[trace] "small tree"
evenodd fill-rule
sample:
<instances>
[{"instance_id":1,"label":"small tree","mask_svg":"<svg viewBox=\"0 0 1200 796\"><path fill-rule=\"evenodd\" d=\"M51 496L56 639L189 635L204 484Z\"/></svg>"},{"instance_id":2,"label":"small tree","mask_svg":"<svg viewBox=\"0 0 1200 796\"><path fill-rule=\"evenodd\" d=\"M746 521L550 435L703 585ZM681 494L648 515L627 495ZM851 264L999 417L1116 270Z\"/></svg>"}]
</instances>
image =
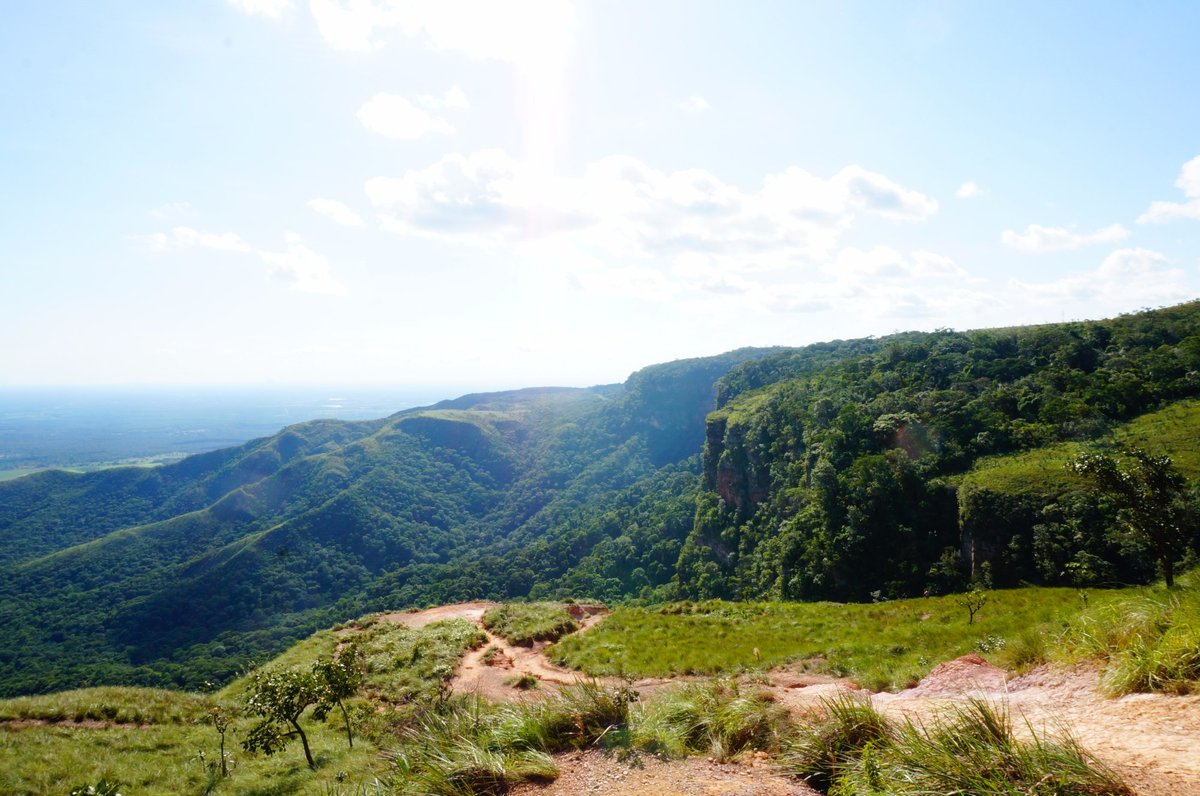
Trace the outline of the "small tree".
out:
<instances>
[{"instance_id":1,"label":"small tree","mask_svg":"<svg viewBox=\"0 0 1200 796\"><path fill-rule=\"evenodd\" d=\"M308 766L312 769L316 768L307 739L299 720L305 710L320 701L322 689L313 672L294 669L269 672L255 671L251 676L251 688L247 703L248 709L262 718L249 732L243 747L250 752L261 751L268 756L282 749L292 737L300 737Z\"/></svg>"},{"instance_id":2,"label":"small tree","mask_svg":"<svg viewBox=\"0 0 1200 796\"><path fill-rule=\"evenodd\" d=\"M207 713L207 718L219 734L220 742L220 768L221 776L226 779L229 775L228 764L225 749L226 734L234 718L234 712L225 706L217 705L209 709Z\"/></svg>"},{"instance_id":3,"label":"small tree","mask_svg":"<svg viewBox=\"0 0 1200 796\"><path fill-rule=\"evenodd\" d=\"M970 591L958 598L956 602L968 610L969 618L968 624L972 625L976 614L981 610L988 600L988 596L977 584Z\"/></svg>"},{"instance_id":4,"label":"small tree","mask_svg":"<svg viewBox=\"0 0 1200 796\"><path fill-rule=\"evenodd\" d=\"M316 661L311 668L320 688L320 699L314 710L313 717L322 720L335 705L340 709L344 719L349 747L353 748L352 725L344 702L357 694L362 684L365 668L360 649L355 644L347 644L328 661Z\"/></svg>"},{"instance_id":5,"label":"small tree","mask_svg":"<svg viewBox=\"0 0 1200 796\"><path fill-rule=\"evenodd\" d=\"M1175 467L1169 456L1157 456L1137 447L1126 449L1121 457L1105 453L1085 453L1069 462L1068 467L1091 482L1116 501L1119 507L1119 518L1133 537L1151 547L1162 569L1167 587L1174 588L1174 564L1184 553L1194 528L1193 514L1187 500L1187 481Z\"/></svg>"}]
</instances>

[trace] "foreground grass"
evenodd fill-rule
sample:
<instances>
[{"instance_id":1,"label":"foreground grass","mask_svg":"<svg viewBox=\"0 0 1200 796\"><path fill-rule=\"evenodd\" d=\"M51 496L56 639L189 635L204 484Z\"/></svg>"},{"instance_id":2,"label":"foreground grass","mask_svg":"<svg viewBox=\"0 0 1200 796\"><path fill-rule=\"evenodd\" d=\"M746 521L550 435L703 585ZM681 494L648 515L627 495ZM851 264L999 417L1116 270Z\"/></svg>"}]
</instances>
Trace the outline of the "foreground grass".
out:
<instances>
[{"instance_id":1,"label":"foreground grass","mask_svg":"<svg viewBox=\"0 0 1200 796\"><path fill-rule=\"evenodd\" d=\"M553 602L535 602L531 603L506 603L488 610L482 617L482 622L485 627L504 638L511 644L531 644L536 641L554 641L578 629L579 625L569 614L564 604Z\"/></svg>"},{"instance_id":2,"label":"foreground grass","mask_svg":"<svg viewBox=\"0 0 1200 796\"><path fill-rule=\"evenodd\" d=\"M392 743L392 726L408 720L418 706L444 698L445 685L465 651L482 644L486 637L470 622L451 620L413 629L367 617L335 631L321 631L292 648L263 668L306 668L319 658L328 658L339 643L359 643L367 664L363 696L349 705L358 725L353 751L347 747L340 711L333 711L323 722L302 716L318 768L310 772L298 747L287 747L272 756L250 755L240 747L255 717L237 716L225 740L231 766L230 778L219 777L219 735L207 719L208 709L219 706L236 712L248 693L244 677L216 694L194 694L151 689L106 687L0 701L0 733L0 794L64 794L102 779L120 783L127 796L138 794L222 793L239 794L355 794L374 790L378 781L392 775L392 767L378 756L383 742ZM111 726L75 726L75 721L104 722Z\"/></svg>"},{"instance_id":3,"label":"foreground grass","mask_svg":"<svg viewBox=\"0 0 1200 796\"><path fill-rule=\"evenodd\" d=\"M1117 775L1081 747L1065 730L1051 735L1039 735L1029 726L1029 738L1018 738L1006 709L979 700L946 708L928 724L896 723L879 714L866 700L847 697L826 702L822 709L802 723L789 738L780 759L781 766L819 790L834 796L929 796L933 794L974 794L978 796L1010 796L1042 794L1058 796L1129 796L1130 791Z\"/></svg>"},{"instance_id":4,"label":"foreground grass","mask_svg":"<svg viewBox=\"0 0 1200 796\"><path fill-rule=\"evenodd\" d=\"M931 796L935 794L975 794L979 796L1128 796L1129 791L1119 778L1066 735L1040 736L1030 727L1029 738L1018 738L1004 709L978 701L946 710L928 725L891 722L864 700L843 697L794 721L765 694L741 688L733 681L717 681L674 688L645 705L632 701L629 691L584 683L535 703L492 706L472 696L450 701L424 715L408 731L405 744L389 754L395 765L395 792L463 796L500 793L521 782L553 779L558 774L551 753L596 745L630 755L643 751L675 757L701 753L723 761L754 751L774 754L781 769L833 796Z\"/></svg>"},{"instance_id":5,"label":"foreground grass","mask_svg":"<svg viewBox=\"0 0 1200 796\"><path fill-rule=\"evenodd\" d=\"M594 676L613 675L637 677L728 673L764 669L793 661L804 661L812 671L849 677L871 690L897 690L914 684L939 662L978 651L1000 665L1027 665L1043 658L1047 644L1037 628L1046 633L1063 632L1085 607L1077 590L1032 588L988 592L988 601L971 625L956 595L872 604L792 603L729 603L718 601L650 608L620 608L585 635L566 637L547 651L554 660ZM1088 602L1093 609L1120 598L1123 592L1092 592Z\"/></svg>"},{"instance_id":6,"label":"foreground grass","mask_svg":"<svg viewBox=\"0 0 1200 796\"><path fill-rule=\"evenodd\" d=\"M319 768L310 772L297 750L288 748L273 757L249 756L233 743L231 777L222 781L213 765L218 759L217 735L211 727L196 725L157 725L147 728L114 727L102 729L82 729L59 725L14 729L0 727L0 787L0 793L62 795L79 786L94 784L102 779L121 784L121 792L130 796L173 796L184 793L326 794L348 792L356 785L368 785L387 773L370 741L358 742L350 751L339 728L312 722L311 741Z\"/></svg>"},{"instance_id":7,"label":"foreground grass","mask_svg":"<svg viewBox=\"0 0 1200 796\"><path fill-rule=\"evenodd\" d=\"M1111 695L1141 692L1158 692L1179 694L1200 693L1200 589L1197 584L1197 572L1193 571L1180 579L1180 588L1170 591L1163 589L1147 589L1136 595L1114 601L1083 614L1063 636L1063 646L1069 656L1098 659L1104 662L1105 668L1101 685Z\"/></svg>"}]
</instances>

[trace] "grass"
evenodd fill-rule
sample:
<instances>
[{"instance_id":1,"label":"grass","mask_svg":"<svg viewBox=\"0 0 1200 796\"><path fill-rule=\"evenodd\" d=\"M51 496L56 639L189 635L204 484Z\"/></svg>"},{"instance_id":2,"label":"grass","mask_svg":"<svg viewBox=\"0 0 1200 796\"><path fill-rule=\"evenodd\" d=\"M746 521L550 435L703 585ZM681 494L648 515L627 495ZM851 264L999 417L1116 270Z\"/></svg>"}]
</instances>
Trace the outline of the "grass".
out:
<instances>
[{"instance_id":1,"label":"grass","mask_svg":"<svg viewBox=\"0 0 1200 796\"><path fill-rule=\"evenodd\" d=\"M813 787L826 792L867 749L889 743L895 733L892 723L872 707L868 699L846 695L836 699L826 700L821 710L811 716L785 742L779 761L780 765L794 775L803 779Z\"/></svg>"},{"instance_id":2,"label":"grass","mask_svg":"<svg viewBox=\"0 0 1200 796\"><path fill-rule=\"evenodd\" d=\"M740 686L734 679L719 679L704 683L689 684L664 693L647 705L638 707L634 714L630 733L632 745L639 749L675 756L703 754L722 762L748 751L776 752L790 728L786 710L779 706L764 692Z\"/></svg>"},{"instance_id":3,"label":"grass","mask_svg":"<svg viewBox=\"0 0 1200 796\"><path fill-rule=\"evenodd\" d=\"M52 722L71 722L98 721L117 724L150 725L191 723L201 718L211 703L211 699L203 695L159 689L119 687L96 687L36 696L20 697L0 702L0 721L29 720Z\"/></svg>"},{"instance_id":4,"label":"grass","mask_svg":"<svg viewBox=\"0 0 1200 796\"><path fill-rule=\"evenodd\" d=\"M224 793L255 794L344 794L373 792L378 779L389 775L390 767L379 758L379 745L391 728L394 713L402 718L444 696L444 686L464 652L483 643L486 637L472 623L453 619L414 629L368 617L345 626L338 632L324 630L302 641L265 666L272 668L303 667L330 655L338 644L354 640L362 645L368 665L364 691L376 698L352 700L352 712L365 724L356 735L354 750L348 750L340 711L332 711L323 723L306 714L302 719L316 758L317 770L310 773L298 748L288 747L271 756L249 755L240 746L254 719L248 715L237 718L227 736L226 749L234 760L230 779L219 779L218 733L204 719L209 708L219 705L236 708L246 697L247 685L243 677L218 693L205 695L152 689L106 687L0 701L0 720L31 719L66 723L31 726L0 724L0 794L60 794L103 779L120 783L126 794ZM117 724L105 728L73 726L80 718ZM405 709L377 713L380 704Z\"/></svg>"},{"instance_id":5,"label":"grass","mask_svg":"<svg viewBox=\"0 0 1200 796\"><path fill-rule=\"evenodd\" d=\"M1115 430L1113 437L1116 442L1127 445L1142 447L1153 452L1168 455L1182 474L1192 481L1200 480L1200 448L1195 443L1195 430L1200 424L1200 400L1185 400L1173 403L1158 411L1142 415Z\"/></svg>"},{"instance_id":6,"label":"grass","mask_svg":"<svg viewBox=\"0 0 1200 796\"><path fill-rule=\"evenodd\" d=\"M500 705L446 694L446 683L464 652L484 644L486 636L465 620L449 620L414 629L370 616L303 640L268 666L305 666L349 641L361 645L368 665L364 695L351 705L360 728L354 750L347 749L338 710L323 723L303 717L319 767L310 773L298 749L289 747L270 757L248 755L240 749L251 718L237 718L226 741L235 765L228 781L216 775L218 734L203 718L213 705L236 706L246 693L243 681L212 695L146 689L96 688L0 701L0 722L28 719L63 723L0 725L0 794L59 794L103 780L120 782L126 793L366 794L378 791L464 795L499 793L517 783L555 777L553 753L596 746L674 756L701 754L724 760L753 751L775 754L790 771L837 796L960 792L1009 795L1120 796L1124 787L1064 734L1045 737L1014 731L1009 718L996 706L971 703L924 726L886 723L866 703L846 699L794 724L769 697L731 678L676 687L643 704L629 688L583 683L555 693L536 692L520 704ZM812 670L850 676L869 688L901 688L923 675L936 662L978 650L1002 666L1028 666L1053 657L1102 660L1109 691L1200 692L1200 572L1182 574L1179 589L1150 588L1091 592L1085 601L1075 589L1028 589L993 592L972 626L953 596L866 605L683 603L656 609L620 608L588 634L564 637L552 650L554 657L596 674L655 675L748 672L796 659ZM77 720L108 722L108 727L75 726Z\"/></svg>"},{"instance_id":7,"label":"grass","mask_svg":"<svg viewBox=\"0 0 1200 796\"><path fill-rule=\"evenodd\" d=\"M500 705L491 704L472 694L429 706L403 731L400 746L384 755L393 762L397 792L459 796L470 794L498 794L521 782L554 779L558 770L549 754L593 745L608 737L614 742L622 738L629 719L632 694L623 688L612 689L584 681L535 702Z\"/></svg>"},{"instance_id":8,"label":"grass","mask_svg":"<svg viewBox=\"0 0 1200 796\"><path fill-rule=\"evenodd\" d=\"M1111 695L1141 692L1162 692L1180 694L1200 692L1200 591L1196 583L1199 573L1194 571L1182 577L1176 590L1150 589L1086 612L1062 638L1070 656L1103 660L1106 666L1101 686Z\"/></svg>"},{"instance_id":9,"label":"grass","mask_svg":"<svg viewBox=\"0 0 1200 796\"><path fill-rule=\"evenodd\" d=\"M1069 470L1066 464L1089 447L1075 442L1063 442L1020 453L984 458L962 477L959 485L965 489L982 488L1007 494L1040 496L1061 494L1089 489L1087 482ZM1152 452L1170 456L1178 469L1190 480L1200 480L1200 447L1196 446L1193 430L1200 425L1200 400L1186 400L1173 403L1160 410L1144 414L1116 428L1098 443L1141 447Z\"/></svg>"},{"instance_id":10,"label":"grass","mask_svg":"<svg viewBox=\"0 0 1200 796\"><path fill-rule=\"evenodd\" d=\"M325 796L331 788L371 783L386 771L376 759L378 751L367 741L357 742L353 751L347 749L344 735L333 726L309 720L311 740L319 769L310 773L298 749L288 748L271 757L252 756L241 751L236 733L226 745L233 758L232 777L222 782L210 766L218 757L217 735L211 727L194 724L167 724L145 727L76 728L62 725L0 729L0 788L0 794L66 794L73 788L105 779L121 783L122 793L150 796L171 796L182 793L204 793L215 784L217 793L306 794ZM338 772L351 772L339 783Z\"/></svg>"},{"instance_id":11,"label":"grass","mask_svg":"<svg viewBox=\"0 0 1200 796\"><path fill-rule=\"evenodd\" d=\"M1060 633L1083 609L1077 590L1031 588L989 592L989 600L971 626L955 595L871 604L793 603L684 603L657 608L619 608L587 634L566 637L547 650L552 659L593 676L612 675L636 677L725 674L764 669L799 660L811 671L849 677L870 690L899 690L916 683L934 664L976 651L1000 665L1012 665L1020 655L1024 666L1036 661L1046 642L1030 628L1044 628L1047 633ZM1121 596L1121 592L1094 592L1089 601L1095 608Z\"/></svg>"},{"instance_id":12,"label":"grass","mask_svg":"<svg viewBox=\"0 0 1200 796\"><path fill-rule=\"evenodd\" d=\"M506 639L510 644L529 645L537 641L554 641L578 629L579 625L569 614L564 604L552 602L535 602L531 603L506 603L488 610L481 619L485 627Z\"/></svg>"},{"instance_id":13,"label":"grass","mask_svg":"<svg viewBox=\"0 0 1200 796\"><path fill-rule=\"evenodd\" d=\"M1018 738L1006 709L980 700L948 707L928 725L910 722L894 723L877 712L866 699L848 697L829 701L796 732L779 758L781 767L830 796L928 796L932 794L972 794L980 796L1124 796L1131 794L1119 777L1083 749L1064 731L1049 736L1037 734L1030 725L1027 739Z\"/></svg>"}]
</instances>

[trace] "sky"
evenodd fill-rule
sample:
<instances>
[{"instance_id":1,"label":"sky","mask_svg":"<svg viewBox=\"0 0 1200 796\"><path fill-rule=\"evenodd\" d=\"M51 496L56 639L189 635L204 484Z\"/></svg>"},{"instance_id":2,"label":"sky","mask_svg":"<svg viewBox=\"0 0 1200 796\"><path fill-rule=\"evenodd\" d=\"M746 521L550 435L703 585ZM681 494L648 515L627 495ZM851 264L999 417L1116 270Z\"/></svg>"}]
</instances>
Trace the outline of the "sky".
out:
<instances>
[{"instance_id":1,"label":"sky","mask_svg":"<svg viewBox=\"0 0 1200 796\"><path fill-rule=\"evenodd\" d=\"M7 3L0 44L0 385L455 385L465 390L618 382L645 365L750 346L789 345L910 330L963 329L1103 317L1191 300L1200 294L1200 4L1192 2L853 2L249 0L66 2Z\"/></svg>"}]
</instances>

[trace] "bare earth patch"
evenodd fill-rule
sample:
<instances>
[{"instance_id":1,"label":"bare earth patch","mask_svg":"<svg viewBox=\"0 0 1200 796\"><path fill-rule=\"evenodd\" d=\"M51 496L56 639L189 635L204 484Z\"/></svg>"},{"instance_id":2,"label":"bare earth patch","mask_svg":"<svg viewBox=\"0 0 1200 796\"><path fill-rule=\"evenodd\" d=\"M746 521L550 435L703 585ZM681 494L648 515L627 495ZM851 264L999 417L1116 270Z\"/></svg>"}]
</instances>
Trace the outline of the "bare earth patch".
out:
<instances>
[{"instance_id":1,"label":"bare earth patch","mask_svg":"<svg viewBox=\"0 0 1200 796\"><path fill-rule=\"evenodd\" d=\"M594 750L561 755L555 758L561 773L555 781L547 785L523 785L511 791L512 796L574 796L578 794L618 794L625 796L815 796L816 792L793 779L778 775L764 762L718 764L701 758L667 761L648 755L642 755L624 762L613 755Z\"/></svg>"},{"instance_id":2,"label":"bare earth patch","mask_svg":"<svg viewBox=\"0 0 1200 796\"><path fill-rule=\"evenodd\" d=\"M378 619L417 628L444 619L460 618L473 622L488 636L488 642L480 648L465 655L451 683L454 693L475 693L494 701L512 701L530 693L510 686L509 681L526 674L537 678L539 685L552 689L573 683L583 677L579 672L554 665L543 653L549 642L538 642L530 646L513 645L482 627L482 615L498 603L480 601L443 606L421 611L384 614ZM609 613L606 607L598 605L572 605L567 608L580 624L580 632L584 632L602 620ZM490 663L483 660L490 646L498 651Z\"/></svg>"}]
</instances>

